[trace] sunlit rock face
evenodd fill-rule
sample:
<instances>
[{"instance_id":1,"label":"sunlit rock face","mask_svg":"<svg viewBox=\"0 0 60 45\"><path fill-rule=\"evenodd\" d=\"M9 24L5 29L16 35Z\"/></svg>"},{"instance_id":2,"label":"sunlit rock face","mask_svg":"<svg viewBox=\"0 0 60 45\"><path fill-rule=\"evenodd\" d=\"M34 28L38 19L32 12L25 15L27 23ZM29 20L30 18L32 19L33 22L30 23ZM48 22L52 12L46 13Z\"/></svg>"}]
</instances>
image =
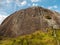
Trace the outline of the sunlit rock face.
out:
<instances>
[{"instance_id":1,"label":"sunlit rock face","mask_svg":"<svg viewBox=\"0 0 60 45\"><path fill-rule=\"evenodd\" d=\"M56 12L50 10L40 7L31 7L26 9L20 10L14 13L9 16L2 22L0 31L0 35L3 36L14 37L23 35L30 34L38 30L46 31L44 30L47 28L53 28L51 27L55 28L56 26L56 29L60 28L60 14Z\"/></svg>"}]
</instances>

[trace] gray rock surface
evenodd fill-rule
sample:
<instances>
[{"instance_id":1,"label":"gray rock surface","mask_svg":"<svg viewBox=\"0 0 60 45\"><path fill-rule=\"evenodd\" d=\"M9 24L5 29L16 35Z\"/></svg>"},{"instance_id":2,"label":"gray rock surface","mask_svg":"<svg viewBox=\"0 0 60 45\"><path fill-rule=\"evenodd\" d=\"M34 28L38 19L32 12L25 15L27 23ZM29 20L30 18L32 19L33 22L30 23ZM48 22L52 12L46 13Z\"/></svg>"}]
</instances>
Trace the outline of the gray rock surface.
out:
<instances>
[{"instance_id":1,"label":"gray rock surface","mask_svg":"<svg viewBox=\"0 0 60 45\"><path fill-rule=\"evenodd\" d=\"M54 28L56 27L56 29L60 28L60 14L56 12L50 10L40 7L31 7L29 8L20 10L14 13L9 16L2 22L0 30L0 36L3 36L14 37L23 35L30 34L38 30L42 30L43 31L47 28L55 27Z\"/></svg>"}]
</instances>

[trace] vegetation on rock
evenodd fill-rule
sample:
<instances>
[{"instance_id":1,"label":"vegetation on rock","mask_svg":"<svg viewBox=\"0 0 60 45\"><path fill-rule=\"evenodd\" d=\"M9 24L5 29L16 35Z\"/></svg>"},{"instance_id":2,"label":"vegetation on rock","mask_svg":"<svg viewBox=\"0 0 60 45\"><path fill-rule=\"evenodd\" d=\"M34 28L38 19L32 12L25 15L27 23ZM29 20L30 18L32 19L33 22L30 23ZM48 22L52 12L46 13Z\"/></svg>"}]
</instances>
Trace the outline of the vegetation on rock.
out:
<instances>
[{"instance_id":1,"label":"vegetation on rock","mask_svg":"<svg viewBox=\"0 0 60 45\"><path fill-rule=\"evenodd\" d=\"M34 32L34 33L27 35L20 36L16 38L9 38L1 40L0 41L0 45L57 45L57 41L58 39L60 43L60 30L56 30L56 33L57 37L54 37L53 30L51 29L46 29L46 32L42 31L42 30Z\"/></svg>"}]
</instances>

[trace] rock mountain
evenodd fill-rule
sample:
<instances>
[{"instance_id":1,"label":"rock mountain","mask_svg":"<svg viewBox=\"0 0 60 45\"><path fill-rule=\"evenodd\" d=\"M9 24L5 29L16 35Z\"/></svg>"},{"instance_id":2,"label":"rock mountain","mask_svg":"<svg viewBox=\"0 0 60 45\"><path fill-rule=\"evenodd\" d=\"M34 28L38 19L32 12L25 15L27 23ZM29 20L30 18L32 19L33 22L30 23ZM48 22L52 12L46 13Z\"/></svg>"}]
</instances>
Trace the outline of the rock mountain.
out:
<instances>
[{"instance_id":1,"label":"rock mountain","mask_svg":"<svg viewBox=\"0 0 60 45\"><path fill-rule=\"evenodd\" d=\"M40 7L36 6L38 7L32 7L25 9L24 9L17 11L9 16L4 20L0 26L0 36L3 36L14 37L23 35L30 34L38 30L46 31L45 30L47 29L45 28L50 28L59 29L60 27L60 14L58 12L52 11L51 10Z\"/></svg>"}]
</instances>

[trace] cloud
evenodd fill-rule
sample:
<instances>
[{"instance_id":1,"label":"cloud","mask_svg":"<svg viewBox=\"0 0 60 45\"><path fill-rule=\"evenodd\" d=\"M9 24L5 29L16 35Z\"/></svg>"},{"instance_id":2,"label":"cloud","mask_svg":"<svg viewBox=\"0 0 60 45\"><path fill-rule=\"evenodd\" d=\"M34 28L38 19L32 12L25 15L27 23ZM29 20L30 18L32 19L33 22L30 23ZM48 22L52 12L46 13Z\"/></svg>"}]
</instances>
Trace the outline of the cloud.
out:
<instances>
[{"instance_id":1,"label":"cloud","mask_svg":"<svg viewBox=\"0 0 60 45\"><path fill-rule=\"evenodd\" d=\"M23 6L27 4L27 1L26 0L20 1L21 0L16 0L16 4L19 6Z\"/></svg>"},{"instance_id":2,"label":"cloud","mask_svg":"<svg viewBox=\"0 0 60 45\"><path fill-rule=\"evenodd\" d=\"M5 4L8 3L6 4L13 2L13 0L0 0L0 4Z\"/></svg>"},{"instance_id":3,"label":"cloud","mask_svg":"<svg viewBox=\"0 0 60 45\"><path fill-rule=\"evenodd\" d=\"M38 4L33 3L32 6L38 6Z\"/></svg>"},{"instance_id":4,"label":"cloud","mask_svg":"<svg viewBox=\"0 0 60 45\"><path fill-rule=\"evenodd\" d=\"M6 12L0 11L0 25L2 22L8 15Z\"/></svg>"},{"instance_id":5,"label":"cloud","mask_svg":"<svg viewBox=\"0 0 60 45\"><path fill-rule=\"evenodd\" d=\"M21 2L21 5L26 5L26 3L28 2L25 1Z\"/></svg>"},{"instance_id":6,"label":"cloud","mask_svg":"<svg viewBox=\"0 0 60 45\"><path fill-rule=\"evenodd\" d=\"M48 7L48 9L52 9L54 7Z\"/></svg>"},{"instance_id":7,"label":"cloud","mask_svg":"<svg viewBox=\"0 0 60 45\"><path fill-rule=\"evenodd\" d=\"M7 16L3 15L0 14L0 25Z\"/></svg>"},{"instance_id":8,"label":"cloud","mask_svg":"<svg viewBox=\"0 0 60 45\"><path fill-rule=\"evenodd\" d=\"M57 4L56 6L55 4L54 8L58 8Z\"/></svg>"},{"instance_id":9,"label":"cloud","mask_svg":"<svg viewBox=\"0 0 60 45\"><path fill-rule=\"evenodd\" d=\"M7 4L8 3L12 2L10 0L6 0Z\"/></svg>"},{"instance_id":10,"label":"cloud","mask_svg":"<svg viewBox=\"0 0 60 45\"><path fill-rule=\"evenodd\" d=\"M48 9L55 9L59 7L56 5L52 6L49 6Z\"/></svg>"},{"instance_id":11,"label":"cloud","mask_svg":"<svg viewBox=\"0 0 60 45\"><path fill-rule=\"evenodd\" d=\"M55 11L60 13L60 10L58 10L56 9Z\"/></svg>"},{"instance_id":12,"label":"cloud","mask_svg":"<svg viewBox=\"0 0 60 45\"><path fill-rule=\"evenodd\" d=\"M7 5L9 3L11 3L15 1L13 0L6 0Z\"/></svg>"},{"instance_id":13,"label":"cloud","mask_svg":"<svg viewBox=\"0 0 60 45\"><path fill-rule=\"evenodd\" d=\"M31 2L38 2L42 0L40 0L31 0Z\"/></svg>"}]
</instances>

